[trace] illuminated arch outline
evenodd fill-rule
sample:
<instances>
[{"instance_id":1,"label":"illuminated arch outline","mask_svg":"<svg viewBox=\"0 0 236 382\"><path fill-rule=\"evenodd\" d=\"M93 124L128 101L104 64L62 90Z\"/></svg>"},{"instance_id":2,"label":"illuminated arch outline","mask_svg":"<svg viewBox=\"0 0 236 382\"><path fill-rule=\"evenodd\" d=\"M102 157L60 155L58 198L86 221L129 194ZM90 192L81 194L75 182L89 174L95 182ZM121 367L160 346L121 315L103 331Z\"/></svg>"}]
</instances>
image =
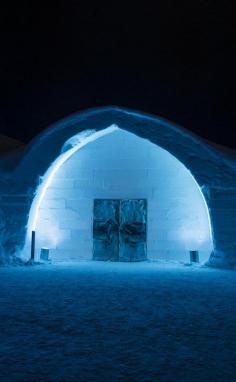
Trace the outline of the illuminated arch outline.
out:
<instances>
[{"instance_id":1,"label":"illuminated arch outline","mask_svg":"<svg viewBox=\"0 0 236 382\"><path fill-rule=\"evenodd\" d=\"M42 183L38 186L30 211L27 227L27 238L29 238L31 231L35 230L37 224L38 214L41 203L52 180L54 176L59 169L63 164L66 161L76 152L88 144L119 129L117 125L112 125L105 129L98 131L91 132L89 136L82 138L80 142L73 147L61 154L51 165L48 169L43 177ZM83 132L76 135L78 136L82 136Z\"/></svg>"},{"instance_id":2,"label":"illuminated arch outline","mask_svg":"<svg viewBox=\"0 0 236 382\"><path fill-rule=\"evenodd\" d=\"M27 225L27 229L25 247L29 241L31 237L31 232L36 230L39 211L40 206L42 201L51 182L54 176L63 164L74 154L79 150L84 147L88 144L95 141L120 129L116 124L113 124L108 127L104 129L98 131L94 130L88 131L89 134L84 134L85 131L80 132L66 141L65 144L70 142L69 141L74 138L77 138L78 143L64 152L63 152L55 159L46 172L42 178L41 184L37 187L33 201L30 209L28 221ZM184 164L176 158L179 162L183 164L186 169L191 176L200 192L202 198L204 202L205 208L207 215L210 237L211 241L213 245L213 239L211 221L208 207L207 203L200 186L192 174L190 170L188 170ZM169 152L170 155L175 156ZM166 149L163 150L167 151Z\"/></svg>"}]
</instances>

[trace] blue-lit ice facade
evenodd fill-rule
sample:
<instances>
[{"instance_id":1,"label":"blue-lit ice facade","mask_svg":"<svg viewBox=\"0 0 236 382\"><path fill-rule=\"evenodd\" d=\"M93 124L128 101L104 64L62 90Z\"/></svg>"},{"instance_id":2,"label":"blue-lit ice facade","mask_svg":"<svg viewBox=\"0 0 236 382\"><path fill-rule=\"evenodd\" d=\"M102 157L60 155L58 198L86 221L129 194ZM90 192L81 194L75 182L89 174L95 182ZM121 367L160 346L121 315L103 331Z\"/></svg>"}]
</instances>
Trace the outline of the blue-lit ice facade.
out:
<instances>
[{"instance_id":1,"label":"blue-lit ice facade","mask_svg":"<svg viewBox=\"0 0 236 382\"><path fill-rule=\"evenodd\" d=\"M41 246L49 247L54 260L79 260L92 258L92 201L94 197L148 198L148 244L149 258L181 259L190 250L199 250L201 262L208 258L207 265L215 267L236 268L236 152L213 144L204 140L185 129L159 117L116 106L108 106L83 111L67 117L46 129L23 150L0 156L0 263L30 258L30 235L32 230L36 229L37 257Z\"/></svg>"},{"instance_id":2,"label":"blue-lit ice facade","mask_svg":"<svg viewBox=\"0 0 236 382\"><path fill-rule=\"evenodd\" d=\"M201 262L207 261L213 249L211 226L207 204L199 186L189 170L175 157L166 150L136 135L121 129L113 124L81 147L81 134L75 135L64 146L64 152L51 166L43 178L31 208L29 217L27 242L23 253L29 253L30 243L30 233L33 228L36 232L36 256L39 257L40 249L45 247L50 249L50 254L53 261L72 261L91 260L93 248L93 199L147 199L148 205L147 236L147 251L149 260L156 260L160 259L189 262L189 250L198 250ZM87 135L93 137L93 131Z\"/></svg>"}]
</instances>

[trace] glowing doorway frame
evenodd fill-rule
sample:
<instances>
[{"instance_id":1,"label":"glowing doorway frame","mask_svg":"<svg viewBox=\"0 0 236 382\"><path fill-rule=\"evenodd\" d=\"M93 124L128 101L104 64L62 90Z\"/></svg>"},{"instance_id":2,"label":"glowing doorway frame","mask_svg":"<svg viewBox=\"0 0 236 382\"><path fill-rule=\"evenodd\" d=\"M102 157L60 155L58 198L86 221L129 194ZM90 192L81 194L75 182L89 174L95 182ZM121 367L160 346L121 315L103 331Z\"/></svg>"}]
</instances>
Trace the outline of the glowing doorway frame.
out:
<instances>
[{"instance_id":1,"label":"glowing doorway frame","mask_svg":"<svg viewBox=\"0 0 236 382\"><path fill-rule=\"evenodd\" d=\"M97 140L118 130L123 130L115 124L113 124L108 127L99 131L93 130L90 131L86 130L79 133L73 136L66 141L65 144L74 138L76 138L79 143L76 144L71 148L60 154L52 163L42 178L41 184L37 187L33 201L30 209L28 221L27 226L27 230L25 244L25 248L30 240L31 236L31 232L36 230L39 211L41 203L52 180L55 175L62 165L74 154L82 148L88 144ZM163 148L166 151L182 164L189 173L194 181L203 199L207 215L210 238L212 245L212 250L214 246L213 240L211 220L208 206L204 195L201 188L195 178L191 172L184 163L183 163L171 153L167 150ZM158 146L157 144L152 142L154 144Z\"/></svg>"}]
</instances>

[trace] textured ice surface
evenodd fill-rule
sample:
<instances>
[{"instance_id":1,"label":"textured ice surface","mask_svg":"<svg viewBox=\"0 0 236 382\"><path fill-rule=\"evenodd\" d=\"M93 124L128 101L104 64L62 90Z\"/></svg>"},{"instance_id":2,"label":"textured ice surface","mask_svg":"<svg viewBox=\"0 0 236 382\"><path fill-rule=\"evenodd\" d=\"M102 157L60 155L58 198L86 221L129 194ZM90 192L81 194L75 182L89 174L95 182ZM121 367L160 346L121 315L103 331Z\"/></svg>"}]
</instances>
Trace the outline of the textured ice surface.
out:
<instances>
[{"instance_id":1,"label":"textured ice surface","mask_svg":"<svg viewBox=\"0 0 236 382\"><path fill-rule=\"evenodd\" d=\"M201 188L208 204L213 231L214 249L210 259L211 265L222 267L236 267L236 219L236 154L221 147L216 147L182 128L160 118L135 111L117 107L103 107L82 112L72 115L65 119L56 123L34 139L21 155L12 155L0 158L0 212L4 227L0 233L0 253L9 257L13 253L18 254L24 243L28 216L30 207L40 180L62 151L73 147L77 140L70 138L76 136L80 140L85 131L101 131L114 124L121 128L146 139L168 151L177 158L189 169Z\"/></svg>"},{"instance_id":2,"label":"textured ice surface","mask_svg":"<svg viewBox=\"0 0 236 382\"><path fill-rule=\"evenodd\" d=\"M67 265L8 268L0 268L1 291L0 298L0 382L29 382L38 381L115 382L119 381L142 382L184 382L198 381L231 382L236 381L236 301L236 281L235 272L193 267L185 267L173 264L141 263L137 264L105 263L98 262Z\"/></svg>"},{"instance_id":3,"label":"textured ice surface","mask_svg":"<svg viewBox=\"0 0 236 382\"><path fill-rule=\"evenodd\" d=\"M208 260L213 247L207 208L201 192L190 172L176 158L166 151L155 145L123 130L117 130L94 141L76 152L65 162L57 170L46 189L42 187L41 191L44 195L40 202L33 203L30 213L28 226L29 232L27 245L24 252L28 254L30 250L31 231L35 221L36 237L36 257L40 252L40 247L48 247L53 260L91 260L93 239L92 233L93 215L93 199L147 199L147 253L149 259L170 259L186 261L189 257L189 250L198 249L200 253L200 261L204 262ZM143 244L132 256L142 259ZM40 200L40 189L35 200ZM130 210L130 219L134 218L132 210ZM114 257L111 247L109 257ZM109 209L106 214L110 213Z\"/></svg>"}]
</instances>

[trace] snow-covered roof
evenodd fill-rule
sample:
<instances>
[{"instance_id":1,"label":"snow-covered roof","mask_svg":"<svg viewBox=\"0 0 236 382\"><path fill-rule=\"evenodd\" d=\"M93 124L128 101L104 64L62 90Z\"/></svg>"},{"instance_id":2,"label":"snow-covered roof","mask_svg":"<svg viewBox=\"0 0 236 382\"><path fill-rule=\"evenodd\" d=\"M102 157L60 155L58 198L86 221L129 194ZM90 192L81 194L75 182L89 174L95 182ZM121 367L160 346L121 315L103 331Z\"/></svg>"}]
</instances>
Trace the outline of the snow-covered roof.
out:
<instances>
[{"instance_id":1,"label":"snow-covered roof","mask_svg":"<svg viewBox=\"0 0 236 382\"><path fill-rule=\"evenodd\" d=\"M198 163L200 157L202 166L208 165L209 171L213 172L217 169L224 173L228 168L235 172L236 166L236 156L233 151L205 140L184 128L160 117L142 112L115 106L108 106L85 110L71 115L57 122L46 129L29 143L21 153L22 160L14 161L14 165L20 163L19 168L27 167L30 172L34 172L34 165L38 168L38 173L43 173L52 162L60 153L65 142L74 135L82 131L91 129L100 130L114 124L143 138L147 139L169 151L194 172L194 168L199 168L195 171L199 172L200 167Z\"/></svg>"}]
</instances>

